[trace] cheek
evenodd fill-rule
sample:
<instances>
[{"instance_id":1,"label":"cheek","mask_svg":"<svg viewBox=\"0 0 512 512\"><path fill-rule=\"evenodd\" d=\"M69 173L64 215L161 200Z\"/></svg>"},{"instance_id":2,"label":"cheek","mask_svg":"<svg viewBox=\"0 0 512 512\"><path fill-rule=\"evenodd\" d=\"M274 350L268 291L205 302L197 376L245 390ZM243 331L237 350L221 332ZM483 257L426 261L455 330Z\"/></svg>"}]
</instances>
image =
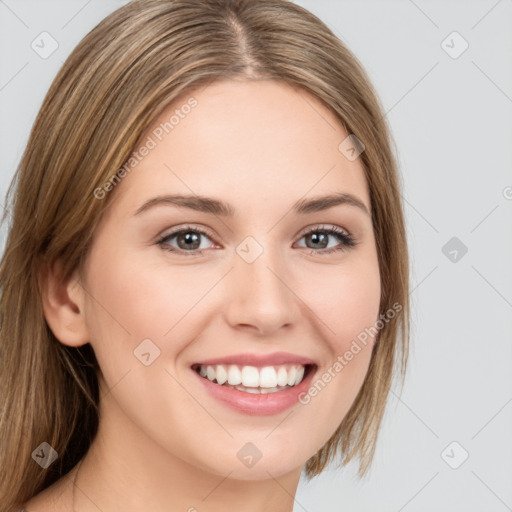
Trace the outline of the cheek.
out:
<instances>
[{"instance_id":1,"label":"cheek","mask_svg":"<svg viewBox=\"0 0 512 512\"><path fill-rule=\"evenodd\" d=\"M367 255L363 254L340 264L334 272L332 268L315 273L314 285L306 296L310 297L309 305L315 312L321 321L326 339L330 340L329 345L333 356L344 352L350 347L351 341L374 325L378 318L381 292L380 277L377 255L371 252Z\"/></svg>"},{"instance_id":2,"label":"cheek","mask_svg":"<svg viewBox=\"0 0 512 512\"><path fill-rule=\"evenodd\" d=\"M193 445L201 429L195 426L197 417L205 413L184 390L181 379L171 361L175 359L194 335L197 328L190 320L194 307L211 286L212 276L207 280L193 271L185 272L178 268L171 269L167 266L150 264L113 251L103 251L101 260L92 255L88 282L95 296L89 295L87 318L91 339L108 392L103 395L104 407L108 409L109 425L117 425L119 439L123 439L134 425L174 453L188 460L195 460ZM149 353L150 364L144 365L143 353ZM173 425L173 439L169 440L169 425ZM154 345L148 344L148 338Z\"/></svg>"},{"instance_id":3,"label":"cheek","mask_svg":"<svg viewBox=\"0 0 512 512\"><path fill-rule=\"evenodd\" d=\"M326 440L336 429L346 415L364 382L377 332L375 328L379 315L381 287L377 255L373 253L351 261L345 265L341 265L338 272L321 275L316 274L314 292L310 294L311 300L310 306L317 314L320 320L317 325L321 328L327 349L326 356L306 393L301 399L302 405L309 411L304 417L309 429L316 431Z\"/></svg>"},{"instance_id":4,"label":"cheek","mask_svg":"<svg viewBox=\"0 0 512 512\"><path fill-rule=\"evenodd\" d=\"M139 257L107 246L101 253L91 254L88 278L89 288L94 293L89 293L87 321L91 336L91 342L99 358L102 357L107 365L126 366L132 364L134 359L133 351L146 339L150 339L163 355L173 359L197 333L200 326L197 315L202 311L202 300L218 280L218 274L209 266L184 266L168 263L164 257L149 257L141 251Z\"/></svg>"}]
</instances>

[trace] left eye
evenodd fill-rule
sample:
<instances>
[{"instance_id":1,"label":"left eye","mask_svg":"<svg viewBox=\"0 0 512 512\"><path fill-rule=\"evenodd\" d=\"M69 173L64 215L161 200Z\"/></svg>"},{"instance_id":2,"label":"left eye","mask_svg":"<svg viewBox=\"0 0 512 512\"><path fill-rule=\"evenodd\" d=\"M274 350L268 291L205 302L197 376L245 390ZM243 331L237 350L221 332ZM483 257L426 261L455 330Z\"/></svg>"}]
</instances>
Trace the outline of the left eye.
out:
<instances>
[{"instance_id":1,"label":"left eye","mask_svg":"<svg viewBox=\"0 0 512 512\"><path fill-rule=\"evenodd\" d=\"M306 247L313 250L309 253L316 254L326 254L338 251L348 250L358 244L350 233L337 227L333 226L328 228L320 227L313 228L302 234L301 239L306 237L307 243L312 243L314 247ZM201 237L212 238L209 233L198 228L187 227L176 231L164 237L157 242L164 250L182 255L194 255L201 254L206 247L201 247ZM329 236L338 240L338 244L333 247L328 247L329 243ZM169 243L176 238L177 247ZM324 247L325 243L328 246Z\"/></svg>"},{"instance_id":2,"label":"left eye","mask_svg":"<svg viewBox=\"0 0 512 512\"><path fill-rule=\"evenodd\" d=\"M302 235L302 238L306 237L306 239L315 245L327 243L328 247L328 238L332 237L338 240L338 244L329 248L325 247L320 247L321 251L312 251L309 253L329 254L334 252L347 250L353 247L357 244L354 237L350 233L335 226L327 228L319 227L311 229Z\"/></svg>"}]
</instances>

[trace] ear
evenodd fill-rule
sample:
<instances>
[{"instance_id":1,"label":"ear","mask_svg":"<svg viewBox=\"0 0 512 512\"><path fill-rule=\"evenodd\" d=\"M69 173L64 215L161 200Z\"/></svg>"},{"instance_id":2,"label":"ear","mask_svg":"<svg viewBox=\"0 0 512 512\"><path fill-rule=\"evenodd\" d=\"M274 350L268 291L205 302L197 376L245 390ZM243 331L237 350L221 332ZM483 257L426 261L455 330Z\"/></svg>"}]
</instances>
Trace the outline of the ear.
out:
<instances>
[{"instance_id":1,"label":"ear","mask_svg":"<svg viewBox=\"0 0 512 512\"><path fill-rule=\"evenodd\" d=\"M84 315L85 294L76 272L68 282L62 280L62 265L59 261L45 268L43 278L43 309L49 327L60 342L68 346L77 347L88 343L90 338Z\"/></svg>"}]
</instances>

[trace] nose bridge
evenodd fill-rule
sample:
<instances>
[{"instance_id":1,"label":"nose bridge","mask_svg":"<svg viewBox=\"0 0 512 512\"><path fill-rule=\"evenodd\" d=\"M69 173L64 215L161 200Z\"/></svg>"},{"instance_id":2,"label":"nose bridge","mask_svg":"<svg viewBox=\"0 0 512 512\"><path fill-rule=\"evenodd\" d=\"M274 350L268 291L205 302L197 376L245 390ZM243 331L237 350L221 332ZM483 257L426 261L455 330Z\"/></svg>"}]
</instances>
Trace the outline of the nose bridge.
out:
<instances>
[{"instance_id":1,"label":"nose bridge","mask_svg":"<svg viewBox=\"0 0 512 512\"><path fill-rule=\"evenodd\" d=\"M228 312L229 320L232 325L238 324L251 325L263 333L269 333L274 330L294 322L298 312L297 299L292 292L293 284L286 282L291 279L286 267L283 254L276 249L257 241L252 237L247 237L236 249L235 261L230 283Z\"/></svg>"}]
</instances>

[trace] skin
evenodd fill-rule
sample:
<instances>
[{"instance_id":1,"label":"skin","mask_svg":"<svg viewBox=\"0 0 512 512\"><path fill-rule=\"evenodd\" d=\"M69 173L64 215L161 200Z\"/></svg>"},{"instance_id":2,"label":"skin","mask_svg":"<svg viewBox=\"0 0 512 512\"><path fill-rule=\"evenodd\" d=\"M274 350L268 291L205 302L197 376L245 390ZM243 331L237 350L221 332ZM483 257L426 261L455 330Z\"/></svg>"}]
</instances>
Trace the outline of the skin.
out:
<instances>
[{"instance_id":1,"label":"skin","mask_svg":"<svg viewBox=\"0 0 512 512\"><path fill-rule=\"evenodd\" d=\"M77 273L70 282L58 285L58 264L50 271L44 305L47 321L61 343L76 347L91 342L100 365L101 413L99 432L78 470L74 507L75 511L221 511L229 502L231 510L290 512L303 465L332 435L348 411L365 379L374 340L370 341L307 406L298 403L282 413L268 416L251 416L233 411L209 395L190 366L201 360L242 353L268 354L282 351L309 357L318 364L317 377L326 372L359 334L379 318L380 276L371 216L355 206L339 205L321 212L299 215L290 210L296 200L338 192L354 194L371 210L368 188L360 160L349 161L337 148L348 135L331 112L310 94L273 80L217 82L192 94L199 103L117 186L111 204L96 231L82 280ZM146 200L169 193L208 195L230 203L237 212L233 219L171 206L159 206L135 217L134 213ZM200 235L202 254L193 256L170 253L156 243L158 237L189 224L212 231L215 238ZM70 510L76 469L26 504L28 512L43 510ZM358 242L355 247L322 255L323 248L301 233L307 228L336 226L349 232ZM132 353L148 337L161 351L150 366L143 365ZM264 250L250 265L235 250L248 235L252 236ZM235 455L247 441L257 446L264 456L249 469ZM165 120L191 96L190 92L164 110L146 135ZM189 249L175 237L167 243L183 253ZM329 234L328 248L340 246L340 240Z\"/></svg>"}]
</instances>

